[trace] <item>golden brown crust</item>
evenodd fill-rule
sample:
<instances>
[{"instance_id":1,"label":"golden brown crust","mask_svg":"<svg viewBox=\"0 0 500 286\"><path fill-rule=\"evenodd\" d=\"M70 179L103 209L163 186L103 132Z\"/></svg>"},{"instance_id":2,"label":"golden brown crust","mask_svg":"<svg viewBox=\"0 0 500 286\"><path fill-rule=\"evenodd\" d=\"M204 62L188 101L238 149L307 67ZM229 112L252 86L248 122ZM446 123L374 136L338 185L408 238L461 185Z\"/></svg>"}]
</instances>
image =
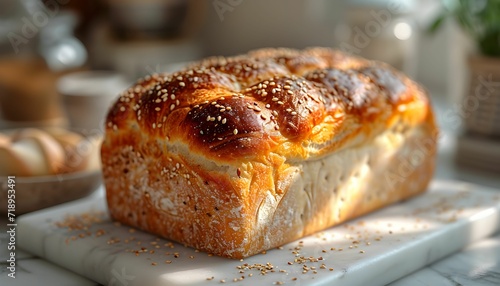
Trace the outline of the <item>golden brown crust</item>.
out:
<instances>
[{"instance_id":1,"label":"golden brown crust","mask_svg":"<svg viewBox=\"0 0 500 286\"><path fill-rule=\"evenodd\" d=\"M389 153L404 156L416 146L414 141L435 139L436 131L432 111L425 92L417 84L387 65L349 56L337 51L320 48L312 48L302 51L283 49L267 49L254 51L244 56L208 59L174 74L153 75L142 80L122 94L108 114L106 125L106 135L101 154L111 216L121 221L217 254L236 258L250 255L332 225L424 190L432 174L435 142L427 150L425 163L420 164L396 186L400 189L388 198L364 202L365 190L352 191L351 213L336 219L319 219L318 214L325 216L339 210L335 204L314 209L330 199L340 201L340 195L320 196L314 182L303 182L304 173L315 168L316 161L331 164L340 158L349 157L352 150L368 156L383 156L383 162L374 163L372 173L379 173L396 167L398 160L380 154ZM300 223L285 207L308 201L310 209ZM422 174L417 189L407 187L414 173ZM353 182L337 182L343 191L351 189ZM288 221L289 225L273 226L273 221ZM383 140L390 140L393 149L384 147ZM373 183L377 180L366 174L366 183ZM382 189L394 186L387 183L378 184ZM302 198L303 191L311 195Z\"/></svg>"}]
</instances>

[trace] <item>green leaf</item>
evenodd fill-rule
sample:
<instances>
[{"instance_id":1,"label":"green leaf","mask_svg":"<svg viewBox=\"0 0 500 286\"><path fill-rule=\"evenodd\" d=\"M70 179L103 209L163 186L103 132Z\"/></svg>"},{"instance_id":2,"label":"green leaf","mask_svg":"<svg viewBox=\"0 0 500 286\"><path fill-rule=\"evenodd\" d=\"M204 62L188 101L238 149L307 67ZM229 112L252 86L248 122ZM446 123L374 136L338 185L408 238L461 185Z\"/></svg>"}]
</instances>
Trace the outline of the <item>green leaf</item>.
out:
<instances>
[{"instance_id":1,"label":"green leaf","mask_svg":"<svg viewBox=\"0 0 500 286\"><path fill-rule=\"evenodd\" d=\"M448 16L446 13L442 13L444 14L439 15L429 27L428 30L429 33L433 34L437 32L437 31L442 25L444 21Z\"/></svg>"}]
</instances>

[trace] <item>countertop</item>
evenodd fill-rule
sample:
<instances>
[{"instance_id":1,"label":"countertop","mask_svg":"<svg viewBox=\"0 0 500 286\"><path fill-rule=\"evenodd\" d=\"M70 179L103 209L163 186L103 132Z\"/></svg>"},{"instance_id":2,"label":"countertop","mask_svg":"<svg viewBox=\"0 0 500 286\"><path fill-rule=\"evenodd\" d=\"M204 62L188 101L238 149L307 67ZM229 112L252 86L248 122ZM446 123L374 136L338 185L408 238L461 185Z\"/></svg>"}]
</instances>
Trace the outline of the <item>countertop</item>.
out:
<instances>
[{"instance_id":1,"label":"countertop","mask_svg":"<svg viewBox=\"0 0 500 286\"><path fill-rule=\"evenodd\" d=\"M490 237L479 241L462 250L415 272L392 283L389 285L416 285L500 285L500 232ZM99 284L53 264L43 259L34 256L18 248L16 250L16 279L7 276L9 252L7 248L9 237L6 216L0 218L0 285L12 286L31 285L99 285ZM454 163L454 152L458 130L452 130L442 124L442 134L440 138L440 148L437 162L436 179L449 179L465 181L495 188L500 192L500 176L496 175L458 168ZM117 279L115 285L127 285L127 281L123 279Z\"/></svg>"}]
</instances>

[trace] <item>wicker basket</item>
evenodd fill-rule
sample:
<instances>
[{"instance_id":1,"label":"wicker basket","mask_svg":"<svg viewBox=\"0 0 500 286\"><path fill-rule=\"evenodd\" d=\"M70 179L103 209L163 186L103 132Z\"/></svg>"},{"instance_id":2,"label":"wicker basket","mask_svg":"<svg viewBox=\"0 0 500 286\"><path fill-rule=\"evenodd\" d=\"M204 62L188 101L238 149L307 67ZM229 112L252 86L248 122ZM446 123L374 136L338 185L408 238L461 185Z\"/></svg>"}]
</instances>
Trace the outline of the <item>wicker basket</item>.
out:
<instances>
[{"instance_id":1,"label":"wicker basket","mask_svg":"<svg viewBox=\"0 0 500 286\"><path fill-rule=\"evenodd\" d=\"M500 137L500 58L476 57L469 58L470 74L470 81L469 92L463 100L462 105L465 124L467 131L488 136Z\"/></svg>"}]
</instances>

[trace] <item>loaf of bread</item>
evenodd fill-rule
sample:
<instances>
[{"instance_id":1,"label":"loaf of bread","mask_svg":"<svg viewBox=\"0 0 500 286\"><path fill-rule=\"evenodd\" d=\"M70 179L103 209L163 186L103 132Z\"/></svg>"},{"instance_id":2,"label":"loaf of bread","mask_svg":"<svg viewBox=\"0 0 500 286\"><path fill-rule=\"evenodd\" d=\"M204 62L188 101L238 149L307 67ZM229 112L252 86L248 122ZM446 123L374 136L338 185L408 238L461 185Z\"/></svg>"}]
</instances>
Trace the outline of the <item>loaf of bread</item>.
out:
<instances>
[{"instance_id":1,"label":"loaf of bread","mask_svg":"<svg viewBox=\"0 0 500 286\"><path fill-rule=\"evenodd\" d=\"M265 49L230 58L211 58L195 64L178 73L148 76L121 94L107 116L105 136L101 151L104 178L110 214L115 220L213 254L233 258L242 258L292 241L393 203L424 192L433 174L437 132L433 114L425 91L409 78L385 64L350 56L338 51L321 48L312 48L301 51L286 49Z\"/></svg>"},{"instance_id":2,"label":"loaf of bread","mask_svg":"<svg viewBox=\"0 0 500 286\"><path fill-rule=\"evenodd\" d=\"M90 136L86 138L79 134L65 129L57 128L47 128L43 129L35 128L23 128L0 132L0 175L4 176L9 175L13 175L22 177L56 175L89 170L98 170L100 167L99 151L98 146L100 146L101 136Z\"/></svg>"}]
</instances>

